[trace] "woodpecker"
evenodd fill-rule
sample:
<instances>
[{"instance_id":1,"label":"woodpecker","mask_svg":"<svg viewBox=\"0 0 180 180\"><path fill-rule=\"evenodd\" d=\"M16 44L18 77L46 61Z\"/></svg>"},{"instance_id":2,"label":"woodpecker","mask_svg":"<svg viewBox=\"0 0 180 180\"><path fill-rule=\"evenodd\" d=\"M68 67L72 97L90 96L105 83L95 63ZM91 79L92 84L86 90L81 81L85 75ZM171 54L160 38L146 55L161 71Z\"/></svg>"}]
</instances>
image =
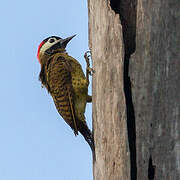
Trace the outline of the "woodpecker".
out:
<instances>
[{"instance_id":1,"label":"woodpecker","mask_svg":"<svg viewBox=\"0 0 180 180\"><path fill-rule=\"evenodd\" d=\"M75 35L72 36L64 39L56 36L52 36L45 39L41 42L38 48L37 57L41 66L41 70L39 75L39 79L41 82L43 87L45 87L52 97L55 104L57 110L62 117L65 121L74 131L75 137L80 132L90 146L92 151L94 152L94 144L92 134L88 127L86 123L84 114L85 112L86 103L92 101L92 97L88 95L88 90L90 69L91 68L87 67L86 72L86 78L83 72L82 68L80 64L77 60L67 54L66 47L68 43ZM89 66L87 55L85 53L85 58L88 65Z\"/></svg>"}]
</instances>

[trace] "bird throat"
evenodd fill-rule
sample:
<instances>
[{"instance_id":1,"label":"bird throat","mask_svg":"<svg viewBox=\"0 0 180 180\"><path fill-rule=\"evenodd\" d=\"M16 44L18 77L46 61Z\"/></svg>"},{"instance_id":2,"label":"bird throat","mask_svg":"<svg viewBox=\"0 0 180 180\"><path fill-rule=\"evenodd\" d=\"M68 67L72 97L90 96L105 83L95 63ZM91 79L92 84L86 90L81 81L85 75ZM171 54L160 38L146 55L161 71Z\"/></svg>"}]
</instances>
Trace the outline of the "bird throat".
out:
<instances>
[{"instance_id":1,"label":"bird throat","mask_svg":"<svg viewBox=\"0 0 180 180\"><path fill-rule=\"evenodd\" d=\"M46 54L51 55L55 53L61 52L59 53L64 53L67 51L63 48L60 48L55 46L56 44L55 45L45 51Z\"/></svg>"}]
</instances>

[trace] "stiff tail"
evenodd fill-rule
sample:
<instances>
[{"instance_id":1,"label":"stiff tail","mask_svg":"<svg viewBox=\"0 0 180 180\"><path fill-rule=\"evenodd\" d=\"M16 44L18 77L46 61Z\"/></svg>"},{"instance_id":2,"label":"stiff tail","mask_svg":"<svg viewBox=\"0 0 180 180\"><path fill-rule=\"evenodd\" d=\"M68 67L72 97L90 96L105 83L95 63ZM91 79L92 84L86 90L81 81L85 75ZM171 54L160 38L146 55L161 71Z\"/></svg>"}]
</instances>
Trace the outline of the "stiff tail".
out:
<instances>
[{"instance_id":1,"label":"stiff tail","mask_svg":"<svg viewBox=\"0 0 180 180\"><path fill-rule=\"evenodd\" d=\"M95 150L93 137L91 132L88 127L85 123L82 123L78 129L79 131L83 136L85 140L86 140L90 147L92 151L94 157Z\"/></svg>"}]
</instances>

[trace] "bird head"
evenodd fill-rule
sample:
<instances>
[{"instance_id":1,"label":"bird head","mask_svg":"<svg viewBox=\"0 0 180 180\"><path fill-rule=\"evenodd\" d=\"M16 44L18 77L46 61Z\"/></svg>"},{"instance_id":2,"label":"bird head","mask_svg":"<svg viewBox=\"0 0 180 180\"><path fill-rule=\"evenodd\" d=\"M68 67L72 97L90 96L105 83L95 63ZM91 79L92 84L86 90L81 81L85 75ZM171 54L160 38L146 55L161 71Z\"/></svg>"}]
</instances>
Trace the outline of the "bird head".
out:
<instances>
[{"instance_id":1,"label":"bird head","mask_svg":"<svg viewBox=\"0 0 180 180\"><path fill-rule=\"evenodd\" d=\"M71 36L67 38L63 39L59 37L55 36L51 36L43 40L38 47L37 57L40 63L41 63L41 58L43 58L45 56L49 56L59 51L61 52L65 52L65 49L69 41L75 36L77 35L72 35L74 36Z\"/></svg>"}]
</instances>

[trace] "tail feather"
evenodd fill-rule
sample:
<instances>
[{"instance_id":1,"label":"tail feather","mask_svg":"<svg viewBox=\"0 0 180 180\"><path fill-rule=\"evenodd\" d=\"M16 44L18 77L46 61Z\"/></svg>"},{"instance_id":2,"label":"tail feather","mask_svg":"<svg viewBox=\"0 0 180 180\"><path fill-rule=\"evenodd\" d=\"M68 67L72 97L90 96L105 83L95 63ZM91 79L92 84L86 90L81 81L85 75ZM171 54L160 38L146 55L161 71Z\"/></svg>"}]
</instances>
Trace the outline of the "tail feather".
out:
<instances>
[{"instance_id":1,"label":"tail feather","mask_svg":"<svg viewBox=\"0 0 180 180\"><path fill-rule=\"evenodd\" d=\"M89 145L94 155L95 150L93 137L91 132L88 127L85 123L82 123L78 129L79 131L83 136L86 141Z\"/></svg>"}]
</instances>

